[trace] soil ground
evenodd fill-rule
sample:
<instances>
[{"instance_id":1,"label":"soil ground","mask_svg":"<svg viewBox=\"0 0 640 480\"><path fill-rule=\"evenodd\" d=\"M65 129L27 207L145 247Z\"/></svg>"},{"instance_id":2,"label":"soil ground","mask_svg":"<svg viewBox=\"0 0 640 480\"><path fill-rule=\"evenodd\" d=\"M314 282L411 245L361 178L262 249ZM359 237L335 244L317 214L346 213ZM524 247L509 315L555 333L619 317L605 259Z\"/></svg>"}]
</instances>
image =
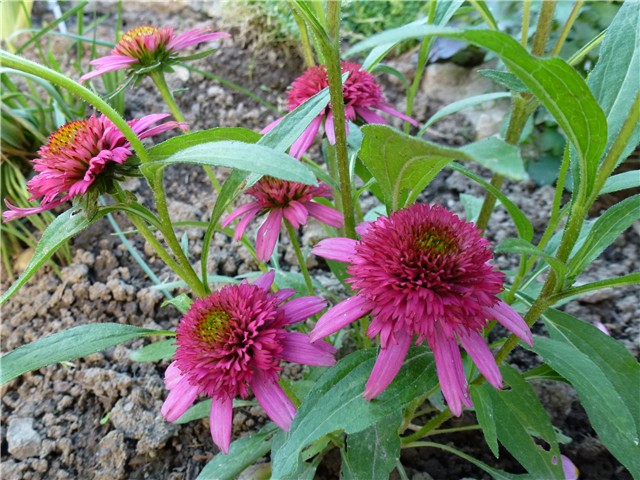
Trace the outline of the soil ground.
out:
<instances>
[{"instance_id":1,"label":"soil ground","mask_svg":"<svg viewBox=\"0 0 640 480\"><path fill-rule=\"evenodd\" d=\"M181 426L166 423L159 412L166 394L162 378L168 362L136 363L128 359L131 352L150 342L138 340L71 362L42 368L12 381L2 389L1 472L5 479L194 479L215 452L206 419ZM73 240L74 262L63 268L59 278L47 266L3 307L0 331L3 352L70 327L93 322L115 322L160 329L175 328L180 314L172 307L161 307L163 297L103 219ZM224 15L218 3L135 3L125 5L125 29L147 24L173 25L181 32L193 27L211 26L234 34L215 54L194 65L239 84L283 108L286 88L305 68L301 57L293 44L270 44L259 33L258 25L241 16ZM182 90L176 97L193 131L220 126L241 126L258 131L277 117L275 113L250 98L203 76L180 70L169 76L170 88ZM573 389L561 383L542 383L535 386L555 425L573 441L561 449L580 468L581 478L598 480L631 478L621 465L607 452L595 435ZM588 322L600 322L637 357L640 302L637 290L629 288L596 293L565 306L568 312ZM201 168L183 166L167 170L166 186L170 196L170 210L175 220L207 219L216 196ZM404 450L401 459L411 480L488 479L482 471L454 456L430 449ZM637 224L618 239L585 274L581 281L593 281L639 270L638 248L640 229ZM216 234L208 263L209 274L236 275L257 269L246 250L222 234ZM481 190L461 175L445 169L419 199L440 204L462 213L460 193L482 195ZM507 186L505 191L531 218L539 235L544 225L553 193L552 188L527 183ZM497 461L489 451L480 432L466 432L437 437L492 465L517 473L519 468L505 450ZM161 100L149 82L126 94L128 119L163 110ZM473 128L462 116L435 124L431 139L455 145L468 140L459 133ZM259 407L235 410L234 438L256 430L267 418ZM488 229L488 237L494 243L514 234L514 227L504 209L498 208ZM163 282L175 279L140 237L133 235L130 240ZM186 231L194 263L199 259L203 231L192 227ZM318 471L317 478L338 478L339 458L329 456ZM437 98L422 98L416 119L421 122L441 106ZM511 360L520 368L528 368L537 360L525 351L517 350ZM147 202L150 194L139 180L131 180L126 187ZM310 224L301 230L303 243L318 241L318 225ZM282 264L295 263L291 247L283 240L279 251ZM385 93L392 102L399 96L397 83L384 80ZM502 268L513 267L515 258L499 255L495 262ZM322 264L312 264L314 274L323 279L330 278ZM398 68L410 68L410 54L395 60ZM114 13L114 5L95 3L97 11ZM464 425L474 414L468 413L448 426ZM62 41L54 41L53 54L64 52ZM98 34L111 39L109 23ZM3 278L2 289L7 289L11 279ZM119 223L126 228L126 221L117 215Z\"/></svg>"}]
</instances>

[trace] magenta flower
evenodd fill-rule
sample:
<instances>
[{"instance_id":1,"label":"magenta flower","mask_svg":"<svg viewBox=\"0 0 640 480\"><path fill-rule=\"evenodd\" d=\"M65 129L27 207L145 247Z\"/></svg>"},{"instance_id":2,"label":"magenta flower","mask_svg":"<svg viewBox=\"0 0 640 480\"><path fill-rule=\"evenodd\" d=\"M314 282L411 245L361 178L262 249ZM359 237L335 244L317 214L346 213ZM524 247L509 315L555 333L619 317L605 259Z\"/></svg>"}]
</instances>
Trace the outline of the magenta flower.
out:
<instances>
[{"instance_id":1,"label":"magenta flower","mask_svg":"<svg viewBox=\"0 0 640 480\"><path fill-rule=\"evenodd\" d=\"M375 78L358 64L344 61L341 64L343 73L350 72L343 86L343 91L346 121L355 121L358 117L363 123L376 124L384 124L388 123L374 110L384 111L396 116L416 126L418 125L416 121L396 110L384 99L380 86L375 82ZM288 96L288 111L293 110L329 85L327 72L325 65L319 65L308 69L292 83ZM327 138L331 144L335 144L335 136L332 110L330 103L323 112L315 118L298 139L291 145L290 154L298 159L309 149L324 120L324 126ZM283 118L279 118L263 129L261 133L266 133L275 127ZM345 126L348 134L348 122Z\"/></svg>"},{"instance_id":2,"label":"magenta flower","mask_svg":"<svg viewBox=\"0 0 640 480\"><path fill-rule=\"evenodd\" d=\"M109 72L128 68L133 73L146 73L156 68L164 69L179 60L177 53L190 46L223 38L231 38L230 34L223 32L212 32L202 29L193 29L179 35L174 35L172 27L159 28L151 26L140 26L125 33L112 51L110 55L98 58L90 62L96 69L80 77L81 82Z\"/></svg>"},{"instance_id":3,"label":"magenta flower","mask_svg":"<svg viewBox=\"0 0 640 480\"><path fill-rule=\"evenodd\" d=\"M443 394L452 412L458 417L462 412L462 405L471 406L462 360L456 339L460 342L489 382L498 389L503 381L500 372L481 332L488 319L495 319L527 343L532 344L532 336L524 320L509 306L496 297L503 285L503 274L495 270L487 263L492 257L488 242L473 224L464 221L442 207L417 204L393 213L389 217L379 217L375 222L360 224L357 230L361 237L359 241L345 238L323 239L311 252L330 259L349 263L350 282L356 294L327 311L319 320L310 335L312 341L331 334L369 313L373 319L366 334L372 338L379 334L381 350L365 388L364 397L370 400L380 394L390 383L399 371L414 337L416 345L426 341L433 352Z\"/></svg>"},{"instance_id":4,"label":"magenta flower","mask_svg":"<svg viewBox=\"0 0 640 480\"><path fill-rule=\"evenodd\" d=\"M321 183L317 186L312 186L264 176L255 185L246 190L246 194L253 196L255 200L239 207L224 219L222 223L223 228L229 225L237 218L242 217L235 230L234 239L239 240L242 236L249 223L255 216L267 213L267 217L257 232L256 247L256 253L259 260L264 261L269 259L273 253L278 237L283 219L285 219L296 229L305 224L309 216L313 217L326 224L338 228L343 224L343 215L333 208L311 201L317 197L331 197L331 189L328 185Z\"/></svg>"},{"instance_id":5,"label":"magenta flower","mask_svg":"<svg viewBox=\"0 0 640 480\"><path fill-rule=\"evenodd\" d=\"M41 147L38 153L40 157L33 160L35 171L39 173L26 183L31 196L30 200L40 199L41 206L30 208L19 208L12 205L5 199L5 203L10 210L3 212L4 222L49 210L77 196L86 194L90 187L100 180L99 188L103 189L116 177L127 172L123 164L133 153L129 142L115 125L106 116L92 116L87 119L67 123L51 135L47 144ZM175 128L187 129L186 124L173 121L166 122L156 126L152 125L168 117L170 114L154 114L127 122L141 140Z\"/></svg>"},{"instance_id":6,"label":"magenta flower","mask_svg":"<svg viewBox=\"0 0 640 480\"><path fill-rule=\"evenodd\" d=\"M210 426L213 441L225 454L229 451L232 429L232 402L235 397L247 398L249 387L270 418L281 428L288 431L296 411L294 405L278 384L281 360L316 366L330 366L335 363L333 346L325 342L310 344L307 335L285 330L285 327L301 321L321 311L326 305L325 301L317 297L301 297L282 304L296 292L290 289L283 289L274 294L269 291L275 275L273 270L256 280L252 285L245 282L239 285L224 286L220 291L195 301L179 323L176 336L177 351L165 374L165 383L170 392L161 409L163 416L170 422L177 420L201 394L211 397Z\"/></svg>"}]
</instances>

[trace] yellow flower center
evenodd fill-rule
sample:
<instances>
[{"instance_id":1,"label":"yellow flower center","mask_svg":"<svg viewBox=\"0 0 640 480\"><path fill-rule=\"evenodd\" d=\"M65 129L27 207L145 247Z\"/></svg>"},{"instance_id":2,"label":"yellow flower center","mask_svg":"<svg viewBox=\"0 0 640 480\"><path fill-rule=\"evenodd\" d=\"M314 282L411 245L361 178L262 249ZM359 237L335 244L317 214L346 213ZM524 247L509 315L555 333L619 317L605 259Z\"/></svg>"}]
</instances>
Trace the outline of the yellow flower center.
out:
<instances>
[{"instance_id":1,"label":"yellow flower center","mask_svg":"<svg viewBox=\"0 0 640 480\"><path fill-rule=\"evenodd\" d=\"M438 255L450 254L456 251L458 247L458 243L448 230L448 229L430 227L418 233L416 240L416 245L421 251Z\"/></svg>"},{"instance_id":2,"label":"yellow flower center","mask_svg":"<svg viewBox=\"0 0 640 480\"><path fill-rule=\"evenodd\" d=\"M87 122L86 120L78 120L65 124L50 136L48 145L51 152L55 154L59 153L61 149L73 142L79 131L83 130Z\"/></svg>"},{"instance_id":3,"label":"yellow flower center","mask_svg":"<svg viewBox=\"0 0 640 480\"><path fill-rule=\"evenodd\" d=\"M138 37L150 35L156 32L158 28L151 26L141 26L133 29L125 33L121 38L120 42L127 42L134 41Z\"/></svg>"}]
</instances>

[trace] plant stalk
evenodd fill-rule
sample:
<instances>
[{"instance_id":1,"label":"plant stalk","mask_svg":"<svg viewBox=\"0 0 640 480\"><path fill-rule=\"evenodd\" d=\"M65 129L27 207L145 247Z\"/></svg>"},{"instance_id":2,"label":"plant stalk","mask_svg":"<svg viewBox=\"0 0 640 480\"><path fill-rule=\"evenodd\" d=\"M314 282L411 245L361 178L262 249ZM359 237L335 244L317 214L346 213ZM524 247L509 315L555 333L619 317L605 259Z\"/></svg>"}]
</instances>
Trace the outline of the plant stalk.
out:
<instances>
[{"instance_id":1,"label":"plant stalk","mask_svg":"<svg viewBox=\"0 0 640 480\"><path fill-rule=\"evenodd\" d=\"M284 221L290 240L295 252L297 260L304 278L307 289L309 295L314 295L314 291L312 281L307 267L306 262L299 243L297 237L297 233L296 231L289 221L285 219Z\"/></svg>"}]
</instances>

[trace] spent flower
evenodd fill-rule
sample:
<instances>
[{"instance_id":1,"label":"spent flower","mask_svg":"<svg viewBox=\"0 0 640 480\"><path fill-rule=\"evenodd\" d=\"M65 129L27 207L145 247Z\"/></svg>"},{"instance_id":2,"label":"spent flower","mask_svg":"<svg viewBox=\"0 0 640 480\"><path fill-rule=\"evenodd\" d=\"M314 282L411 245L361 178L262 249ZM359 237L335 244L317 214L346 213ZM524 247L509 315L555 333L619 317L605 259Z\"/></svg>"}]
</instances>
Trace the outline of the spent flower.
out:
<instances>
[{"instance_id":1,"label":"spent flower","mask_svg":"<svg viewBox=\"0 0 640 480\"><path fill-rule=\"evenodd\" d=\"M235 229L234 239L239 240L253 218L259 215L268 215L258 230L256 241L256 255L262 261L269 259L273 253L284 218L296 229L306 224L309 215L330 226L340 228L343 223L343 215L333 208L313 201L314 198L323 197L327 198L331 196L331 188L322 182L317 186L306 185L265 176L244 192L256 199L239 207L224 219L222 223L223 228L229 225L236 219L242 217Z\"/></svg>"},{"instance_id":2,"label":"spent flower","mask_svg":"<svg viewBox=\"0 0 640 480\"><path fill-rule=\"evenodd\" d=\"M371 338L380 335L380 352L365 388L364 397L372 400L387 387L399 371L414 337L416 345L426 341L433 352L443 394L452 412L459 417L464 405L472 407L458 343L459 341L488 381L496 388L501 388L502 378L493 356L482 335L482 330L489 320L495 319L527 343L532 344L532 336L524 320L509 306L495 296L502 291L504 276L488 263L492 256L489 243L472 223L463 221L443 207L416 204L370 223L360 224L357 229L361 239L335 238L322 240L311 252L322 257L348 263L349 282L357 293L329 310L319 320L310 335L312 341L329 335L367 314L373 318L366 334Z\"/></svg>"},{"instance_id":3,"label":"spent flower","mask_svg":"<svg viewBox=\"0 0 640 480\"><path fill-rule=\"evenodd\" d=\"M164 70L169 69L172 64L181 60L178 56L179 51L191 46L223 38L231 38L230 34L223 32L211 32L206 29L193 29L178 35L174 34L173 27L140 26L125 33L112 51L110 55L98 58L89 63L97 69L82 76L79 81L85 81L109 72L126 69L133 73L143 74L156 69Z\"/></svg>"},{"instance_id":4,"label":"spent flower","mask_svg":"<svg viewBox=\"0 0 640 480\"><path fill-rule=\"evenodd\" d=\"M170 391L160 411L168 421L176 421L201 394L211 398L210 427L214 443L225 453L229 451L232 429L232 402L235 397L247 398L250 387L257 400L271 419L281 428L288 431L296 411L295 407L278 383L282 360L306 365L329 366L334 364L334 348L326 342L311 344L306 334L285 330L286 327L306 319L322 310L326 304L324 300L313 296L297 298L285 303L296 291L284 288L276 293L269 293L276 271L271 271L259 277L253 284L228 285L206 297L195 300L178 325L176 338L177 348L174 360L165 372L165 384Z\"/></svg>"},{"instance_id":5,"label":"spent flower","mask_svg":"<svg viewBox=\"0 0 640 480\"><path fill-rule=\"evenodd\" d=\"M33 160L34 170L38 174L26 183L28 191L31 195L30 200L40 199L40 206L29 208L19 208L12 205L5 198L5 203L9 209L2 214L6 221L49 210L80 195L85 195L90 188L99 183L101 190L108 191L109 182L128 171L123 164L133 153L130 143L116 126L105 116L92 116L87 119L75 121L66 124L50 135L48 143L38 150L39 157ZM187 129L187 124L171 121L152 126L170 116L168 114L153 114L127 122L141 140L175 128Z\"/></svg>"},{"instance_id":6,"label":"spent flower","mask_svg":"<svg viewBox=\"0 0 640 480\"><path fill-rule=\"evenodd\" d=\"M345 108L345 126L348 134L348 122L360 119L361 122L371 124L384 124L388 123L375 111L378 110L392 114L416 126L418 125L416 121L396 110L385 100L380 87L376 82L374 77L359 64L343 61L341 65L343 73L350 73L343 85L343 93ZM318 65L309 68L291 84L291 88L288 95L288 111L293 110L328 86L329 82L326 66ZM332 109L330 103L309 125L298 139L291 145L290 154L299 159L310 147L323 122L328 141L333 145L335 141L334 125ZM275 127L283 118L279 118L263 129L261 133L266 133Z\"/></svg>"}]
</instances>

